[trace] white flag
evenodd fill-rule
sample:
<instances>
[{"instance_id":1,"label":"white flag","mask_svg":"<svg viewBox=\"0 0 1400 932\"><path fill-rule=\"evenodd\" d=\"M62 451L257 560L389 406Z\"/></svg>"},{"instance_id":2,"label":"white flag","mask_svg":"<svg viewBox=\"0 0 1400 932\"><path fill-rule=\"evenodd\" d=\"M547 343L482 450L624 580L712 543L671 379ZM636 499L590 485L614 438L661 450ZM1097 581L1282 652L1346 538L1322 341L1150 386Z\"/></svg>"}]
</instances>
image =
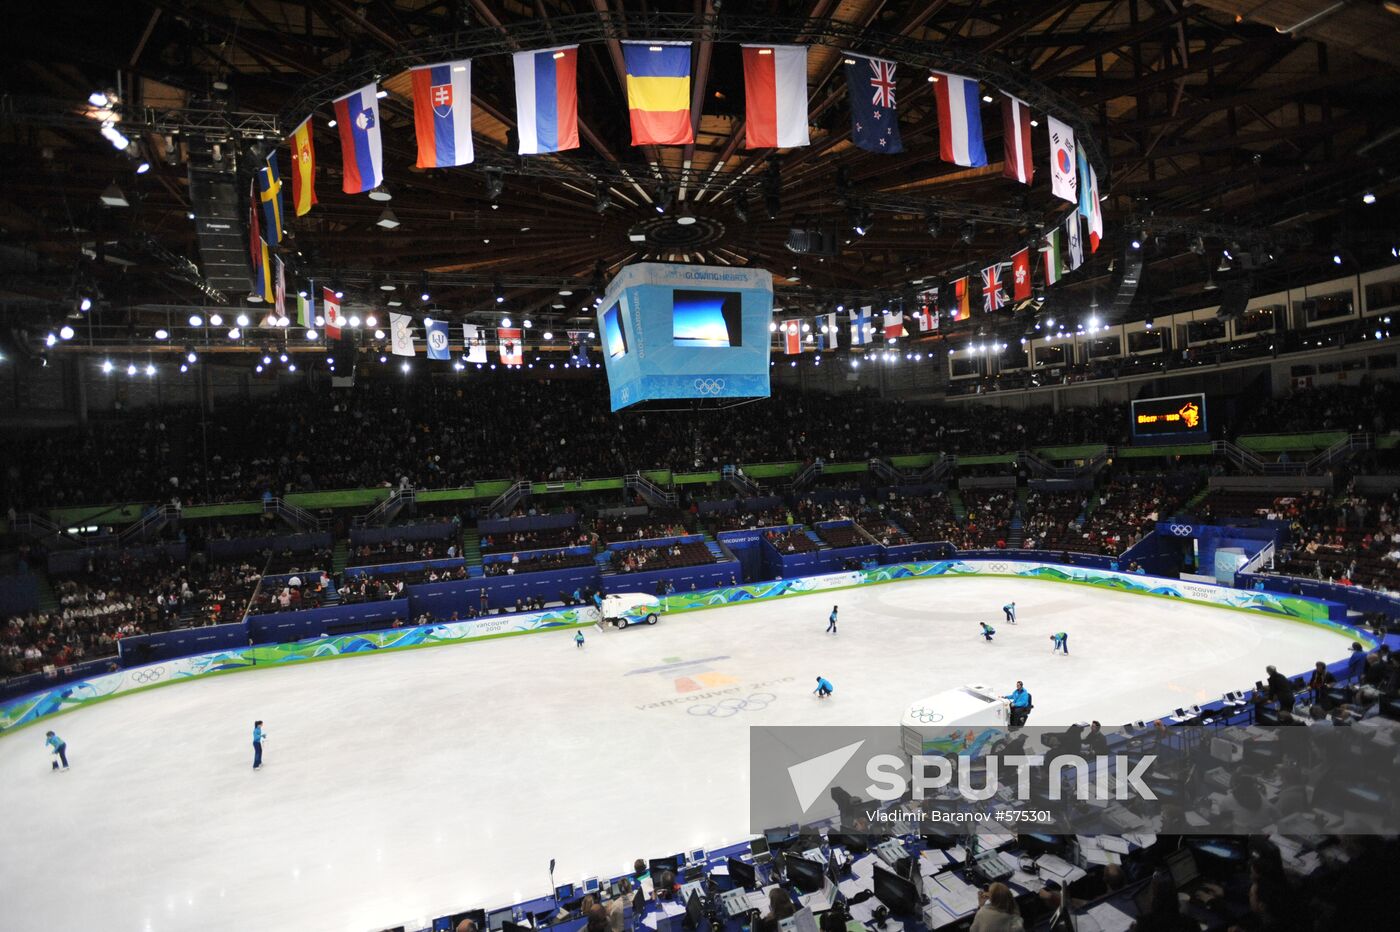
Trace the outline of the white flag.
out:
<instances>
[{"instance_id":1,"label":"white flag","mask_svg":"<svg viewBox=\"0 0 1400 932\"><path fill-rule=\"evenodd\" d=\"M1074 134L1071 128L1051 115L1047 115L1050 143L1052 194L1072 203L1078 204L1076 165L1076 143Z\"/></svg>"},{"instance_id":2,"label":"white flag","mask_svg":"<svg viewBox=\"0 0 1400 932\"><path fill-rule=\"evenodd\" d=\"M1068 269L1074 270L1080 267L1083 261L1083 253L1081 219L1081 215L1076 211L1070 213L1066 221L1067 239Z\"/></svg>"},{"instance_id":3,"label":"white flag","mask_svg":"<svg viewBox=\"0 0 1400 932\"><path fill-rule=\"evenodd\" d=\"M463 324L463 337L467 363L487 363L487 348L484 335L478 326L471 324Z\"/></svg>"},{"instance_id":4,"label":"white flag","mask_svg":"<svg viewBox=\"0 0 1400 932\"><path fill-rule=\"evenodd\" d=\"M391 351L394 355L403 356L412 356L416 354L413 326L413 318L409 315L390 312L391 341Z\"/></svg>"}]
</instances>

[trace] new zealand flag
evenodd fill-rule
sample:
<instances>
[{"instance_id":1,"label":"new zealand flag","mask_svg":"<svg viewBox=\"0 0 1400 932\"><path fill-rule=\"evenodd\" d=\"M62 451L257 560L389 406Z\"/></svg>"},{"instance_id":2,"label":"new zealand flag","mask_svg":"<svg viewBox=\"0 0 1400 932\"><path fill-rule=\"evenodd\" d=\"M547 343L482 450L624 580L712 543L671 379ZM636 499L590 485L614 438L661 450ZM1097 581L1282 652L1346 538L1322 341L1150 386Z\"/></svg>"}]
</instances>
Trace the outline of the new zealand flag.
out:
<instances>
[{"instance_id":1,"label":"new zealand flag","mask_svg":"<svg viewBox=\"0 0 1400 932\"><path fill-rule=\"evenodd\" d=\"M857 146L868 151L880 153L899 153L903 151L898 122L896 99L896 62L845 53L845 65L851 102L852 140Z\"/></svg>"}]
</instances>

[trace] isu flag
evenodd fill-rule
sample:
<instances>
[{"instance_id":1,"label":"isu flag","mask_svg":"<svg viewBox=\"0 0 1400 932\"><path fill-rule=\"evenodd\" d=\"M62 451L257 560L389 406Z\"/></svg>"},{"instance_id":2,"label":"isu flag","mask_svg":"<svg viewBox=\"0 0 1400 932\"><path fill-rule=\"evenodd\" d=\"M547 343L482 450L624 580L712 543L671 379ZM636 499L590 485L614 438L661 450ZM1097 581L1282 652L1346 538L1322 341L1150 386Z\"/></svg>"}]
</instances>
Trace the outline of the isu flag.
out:
<instances>
[{"instance_id":1,"label":"isu flag","mask_svg":"<svg viewBox=\"0 0 1400 932\"><path fill-rule=\"evenodd\" d=\"M516 86L517 121L520 155L550 153L578 148L577 77L578 45L514 53L513 58Z\"/></svg>"},{"instance_id":2,"label":"isu flag","mask_svg":"<svg viewBox=\"0 0 1400 932\"><path fill-rule=\"evenodd\" d=\"M1030 109L1026 103L1003 93L1002 102L1004 157L1003 175L1027 185L1032 184L1034 173L1032 155Z\"/></svg>"},{"instance_id":3,"label":"isu flag","mask_svg":"<svg viewBox=\"0 0 1400 932\"><path fill-rule=\"evenodd\" d=\"M499 356L501 364L519 366L523 364L522 330L518 328L498 328L497 333L499 344Z\"/></svg>"},{"instance_id":4,"label":"isu flag","mask_svg":"<svg viewBox=\"0 0 1400 932\"><path fill-rule=\"evenodd\" d=\"M292 170L292 185L295 216L302 216L308 213L312 206L318 203L315 191L315 157L310 116L295 129L288 141L291 150Z\"/></svg>"},{"instance_id":5,"label":"isu flag","mask_svg":"<svg viewBox=\"0 0 1400 932\"><path fill-rule=\"evenodd\" d=\"M781 328L784 338L785 352L788 356L802 353L801 320L788 320L783 323Z\"/></svg>"},{"instance_id":6,"label":"isu flag","mask_svg":"<svg viewBox=\"0 0 1400 932\"><path fill-rule=\"evenodd\" d=\"M1030 257L1029 248L1024 248L1012 256L1011 262L1012 270L1013 302L1019 302L1029 300L1032 296L1032 287Z\"/></svg>"},{"instance_id":7,"label":"isu flag","mask_svg":"<svg viewBox=\"0 0 1400 932\"><path fill-rule=\"evenodd\" d=\"M809 145L806 46L754 46L744 45L742 49L746 99L746 148L789 148Z\"/></svg>"},{"instance_id":8,"label":"isu flag","mask_svg":"<svg viewBox=\"0 0 1400 932\"><path fill-rule=\"evenodd\" d=\"M328 337L332 339L339 339L341 335L341 330L343 323L340 312L340 303L333 289L324 286L322 296L324 328Z\"/></svg>"},{"instance_id":9,"label":"isu flag","mask_svg":"<svg viewBox=\"0 0 1400 932\"><path fill-rule=\"evenodd\" d=\"M417 168L440 168L470 164L474 159L471 125L471 60L460 60L411 69L414 104L415 126L418 148Z\"/></svg>"},{"instance_id":10,"label":"isu flag","mask_svg":"<svg viewBox=\"0 0 1400 932\"><path fill-rule=\"evenodd\" d=\"M932 72L938 117L941 157L944 161L967 167L979 167L987 164L980 114L981 100L977 81L973 79L944 72Z\"/></svg>"},{"instance_id":11,"label":"isu flag","mask_svg":"<svg viewBox=\"0 0 1400 932\"><path fill-rule=\"evenodd\" d=\"M626 87L632 134L632 145L688 145L694 142L690 107L691 87L691 52L689 43L623 42L623 50L626 72Z\"/></svg>"},{"instance_id":12,"label":"isu flag","mask_svg":"<svg viewBox=\"0 0 1400 932\"><path fill-rule=\"evenodd\" d=\"M382 141L380 131L377 86L371 83L335 101L333 105L340 137L343 165L343 192L349 194L365 193L382 184Z\"/></svg>"}]
</instances>

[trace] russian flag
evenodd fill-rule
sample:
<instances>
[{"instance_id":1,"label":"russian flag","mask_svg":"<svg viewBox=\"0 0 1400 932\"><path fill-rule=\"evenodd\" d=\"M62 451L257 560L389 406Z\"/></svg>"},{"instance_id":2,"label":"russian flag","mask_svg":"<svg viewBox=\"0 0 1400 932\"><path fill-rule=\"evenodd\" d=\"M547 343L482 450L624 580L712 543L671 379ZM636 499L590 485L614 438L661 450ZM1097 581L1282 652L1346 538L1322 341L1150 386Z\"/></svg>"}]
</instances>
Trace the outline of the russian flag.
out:
<instances>
[{"instance_id":1,"label":"russian flag","mask_svg":"<svg viewBox=\"0 0 1400 932\"><path fill-rule=\"evenodd\" d=\"M743 45L742 53L746 98L746 148L789 148L809 145L807 77L807 46L759 46Z\"/></svg>"},{"instance_id":2,"label":"russian flag","mask_svg":"<svg viewBox=\"0 0 1400 932\"><path fill-rule=\"evenodd\" d=\"M987 165L980 114L980 94L977 82L973 79L944 72L933 72L935 94L937 103L941 157L944 161L968 167L978 167Z\"/></svg>"},{"instance_id":3,"label":"russian flag","mask_svg":"<svg viewBox=\"0 0 1400 932\"><path fill-rule=\"evenodd\" d=\"M519 154L525 155L550 153L578 148L577 95L577 73L578 45L513 53L513 63L515 76Z\"/></svg>"},{"instance_id":4,"label":"russian flag","mask_svg":"<svg viewBox=\"0 0 1400 932\"><path fill-rule=\"evenodd\" d=\"M471 125L471 60L460 60L411 69L414 103L415 125L418 148L417 168L439 168L470 164L474 159Z\"/></svg>"},{"instance_id":5,"label":"russian flag","mask_svg":"<svg viewBox=\"0 0 1400 932\"><path fill-rule=\"evenodd\" d=\"M364 193L378 186L383 182L382 165L382 144L380 132L376 85L371 83L333 102L341 144L343 164L343 191L349 194Z\"/></svg>"}]
</instances>

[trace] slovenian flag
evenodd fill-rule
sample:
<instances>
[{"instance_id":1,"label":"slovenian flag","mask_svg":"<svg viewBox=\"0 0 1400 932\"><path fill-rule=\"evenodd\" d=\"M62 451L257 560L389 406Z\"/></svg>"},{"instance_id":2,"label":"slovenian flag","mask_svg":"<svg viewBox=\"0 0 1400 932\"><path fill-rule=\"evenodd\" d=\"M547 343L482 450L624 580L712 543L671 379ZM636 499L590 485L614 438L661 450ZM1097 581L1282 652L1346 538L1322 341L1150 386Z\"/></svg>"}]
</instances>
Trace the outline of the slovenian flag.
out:
<instances>
[{"instance_id":1,"label":"slovenian flag","mask_svg":"<svg viewBox=\"0 0 1400 932\"><path fill-rule=\"evenodd\" d=\"M933 76L940 134L940 154L944 161L968 167L981 167L987 164L980 114L980 92L976 80L954 74L934 71Z\"/></svg>"},{"instance_id":2,"label":"slovenian flag","mask_svg":"<svg viewBox=\"0 0 1400 932\"><path fill-rule=\"evenodd\" d=\"M417 168L440 168L470 164L474 159L471 125L471 60L460 60L411 69L414 103L415 125L418 148Z\"/></svg>"},{"instance_id":3,"label":"slovenian flag","mask_svg":"<svg viewBox=\"0 0 1400 932\"><path fill-rule=\"evenodd\" d=\"M577 73L578 45L557 48L513 53L520 155L551 153L578 148L577 93Z\"/></svg>"},{"instance_id":4,"label":"slovenian flag","mask_svg":"<svg viewBox=\"0 0 1400 932\"><path fill-rule=\"evenodd\" d=\"M376 84L369 84L333 102L341 144L343 164L343 191L349 194L364 193L377 187L383 182L382 161L382 146Z\"/></svg>"},{"instance_id":5,"label":"slovenian flag","mask_svg":"<svg viewBox=\"0 0 1400 932\"><path fill-rule=\"evenodd\" d=\"M694 143L690 108L691 86L691 72L690 43L623 42L626 71L627 94L632 134L632 145L688 145Z\"/></svg>"},{"instance_id":6,"label":"slovenian flag","mask_svg":"<svg viewBox=\"0 0 1400 932\"><path fill-rule=\"evenodd\" d=\"M809 145L807 77L807 46L781 45L777 46L743 45L742 52L746 100L745 132L747 148L789 148Z\"/></svg>"}]
</instances>

